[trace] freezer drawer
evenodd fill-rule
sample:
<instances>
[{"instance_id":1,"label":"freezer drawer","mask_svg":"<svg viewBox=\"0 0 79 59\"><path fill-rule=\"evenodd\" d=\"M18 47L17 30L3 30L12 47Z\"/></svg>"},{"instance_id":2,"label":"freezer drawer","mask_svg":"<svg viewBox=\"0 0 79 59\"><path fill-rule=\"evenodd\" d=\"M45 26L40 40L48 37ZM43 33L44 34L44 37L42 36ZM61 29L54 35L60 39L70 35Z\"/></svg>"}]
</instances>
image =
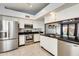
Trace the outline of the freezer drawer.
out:
<instances>
[{"instance_id":1,"label":"freezer drawer","mask_svg":"<svg viewBox=\"0 0 79 59\"><path fill-rule=\"evenodd\" d=\"M18 48L18 40L16 39L12 39L14 40L8 40L0 41L0 52L4 52Z\"/></svg>"}]
</instances>

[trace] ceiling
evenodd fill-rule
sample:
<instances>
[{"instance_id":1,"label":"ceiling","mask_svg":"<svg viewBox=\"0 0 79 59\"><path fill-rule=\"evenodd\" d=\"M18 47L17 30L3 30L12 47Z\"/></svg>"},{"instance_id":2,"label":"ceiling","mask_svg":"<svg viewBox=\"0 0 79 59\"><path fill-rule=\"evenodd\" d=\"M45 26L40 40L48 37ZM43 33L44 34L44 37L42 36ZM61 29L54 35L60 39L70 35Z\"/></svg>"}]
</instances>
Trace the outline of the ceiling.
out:
<instances>
[{"instance_id":1,"label":"ceiling","mask_svg":"<svg viewBox=\"0 0 79 59\"><path fill-rule=\"evenodd\" d=\"M54 9L56 10L52 10L55 12L59 12L65 9L73 6L79 3L65 3L64 5L60 6L61 7Z\"/></svg>"},{"instance_id":2,"label":"ceiling","mask_svg":"<svg viewBox=\"0 0 79 59\"><path fill-rule=\"evenodd\" d=\"M73 6L77 4L75 3L0 3L0 14L4 15L8 15L18 17L26 18L25 15L26 16L30 16L28 17L27 18L30 19L37 19L46 15L51 12L57 12L61 11L65 9ZM16 11L23 12L25 13L20 13L16 12ZM17 13L15 16L15 12ZM32 7L29 6L33 5L32 6ZM4 9L6 11L3 11ZM2 8L3 10L1 10ZM13 12L13 14L11 13ZM10 9L11 9L11 10L10 11ZM6 13L7 12L9 13ZM13 11L13 10L14 10L14 11Z\"/></svg>"},{"instance_id":3,"label":"ceiling","mask_svg":"<svg viewBox=\"0 0 79 59\"><path fill-rule=\"evenodd\" d=\"M3 3L2 5L6 6L5 7L5 8L17 11L27 13L33 15L35 15L44 8L50 3Z\"/></svg>"}]
</instances>

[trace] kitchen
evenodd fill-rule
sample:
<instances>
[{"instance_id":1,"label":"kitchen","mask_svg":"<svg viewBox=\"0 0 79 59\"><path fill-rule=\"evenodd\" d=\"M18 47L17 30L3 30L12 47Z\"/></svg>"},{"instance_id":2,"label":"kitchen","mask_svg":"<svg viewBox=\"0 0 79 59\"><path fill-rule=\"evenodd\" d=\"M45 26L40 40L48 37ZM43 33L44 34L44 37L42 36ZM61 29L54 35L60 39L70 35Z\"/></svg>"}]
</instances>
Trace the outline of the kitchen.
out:
<instances>
[{"instance_id":1,"label":"kitchen","mask_svg":"<svg viewBox=\"0 0 79 59\"><path fill-rule=\"evenodd\" d=\"M0 25L1 23L0 28L0 55L2 56L7 55L11 55L15 56L20 55L29 56L27 55L32 56L79 56L79 50L78 52L79 46L79 40L78 42L79 36L78 38L79 34L78 30L79 28L79 20L78 16L79 18L79 12L78 14L79 10L79 4L77 3L3 3L1 4L0 2ZM16 36L17 41L14 41L10 42L10 38L11 39L15 38ZM26 9L25 7L26 5Z\"/></svg>"}]
</instances>

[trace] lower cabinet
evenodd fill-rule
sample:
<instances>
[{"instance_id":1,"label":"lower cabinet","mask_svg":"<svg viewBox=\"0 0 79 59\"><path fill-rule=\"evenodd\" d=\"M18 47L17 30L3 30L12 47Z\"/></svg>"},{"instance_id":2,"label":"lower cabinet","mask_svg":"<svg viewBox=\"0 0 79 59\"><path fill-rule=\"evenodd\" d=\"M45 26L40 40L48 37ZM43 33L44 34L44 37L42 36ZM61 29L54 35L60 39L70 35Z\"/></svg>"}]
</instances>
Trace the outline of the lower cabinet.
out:
<instances>
[{"instance_id":1,"label":"lower cabinet","mask_svg":"<svg viewBox=\"0 0 79 59\"><path fill-rule=\"evenodd\" d=\"M71 43L64 41L58 40L58 39L45 36L40 35L40 43L41 47L42 47L48 51L52 54L56 56L79 56L79 45L72 43Z\"/></svg>"},{"instance_id":2,"label":"lower cabinet","mask_svg":"<svg viewBox=\"0 0 79 59\"><path fill-rule=\"evenodd\" d=\"M79 45L67 42L59 40L58 41L58 55L61 56L79 56Z\"/></svg>"},{"instance_id":3,"label":"lower cabinet","mask_svg":"<svg viewBox=\"0 0 79 59\"><path fill-rule=\"evenodd\" d=\"M52 38L40 35L40 44L41 46L52 54L56 56L57 56L57 39L56 38Z\"/></svg>"},{"instance_id":4,"label":"lower cabinet","mask_svg":"<svg viewBox=\"0 0 79 59\"><path fill-rule=\"evenodd\" d=\"M19 46L24 45L25 45L26 39L25 35L19 35Z\"/></svg>"},{"instance_id":5,"label":"lower cabinet","mask_svg":"<svg viewBox=\"0 0 79 59\"><path fill-rule=\"evenodd\" d=\"M40 40L40 34L34 34L34 39L33 37L34 41L35 42L41 41Z\"/></svg>"}]
</instances>

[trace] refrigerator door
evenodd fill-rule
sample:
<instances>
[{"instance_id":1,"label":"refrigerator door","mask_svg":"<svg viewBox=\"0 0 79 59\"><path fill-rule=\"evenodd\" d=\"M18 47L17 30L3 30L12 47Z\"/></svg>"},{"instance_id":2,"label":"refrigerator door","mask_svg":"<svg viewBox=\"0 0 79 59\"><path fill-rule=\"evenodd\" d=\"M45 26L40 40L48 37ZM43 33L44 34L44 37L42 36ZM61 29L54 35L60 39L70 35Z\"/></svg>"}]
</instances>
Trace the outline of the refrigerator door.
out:
<instances>
[{"instance_id":1,"label":"refrigerator door","mask_svg":"<svg viewBox=\"0 0 79 59\"><path fill-rule=\"evenodd\" d=\"M14 39L18 38L18 22L14 21L9 21L5 20L7 21L4 20L2 21L0 21L0 25L1 23L0 28L0 40L2 40L13 39L16 38Z\"/></svg>"},{"instance_id":2,"label":"refrigerator door","mask_svg":"<svg viewBox=\"0 0 79 59\"><path fill-rule=\"evenodd\" d=\"M16 38L15 40L13 39L9 40L0 41L0 53L3 52L9 51L14 49L18 48L18 40Z\"/></svg>"},{"instance_id":3,"label":"refrigerator door","mask_svg":"<svg viewBox=\"0 0 79 59\"><path fill-rule=\"evenodd\" d=\"M18 22L14 21L10 21L8 24L8 35L10 39L12 38L16 39L14 38L18 38Z\"/></svg>"},{"instance_id":4,"label":"refrigerator door","mask_svg":"<svg viewBox=\"0 0 79 59\"><path fill-rule=\"evenodd\" d=\"M0 33L2 30L2 21L0 19Z\"/></svg>"},{"instance_id":5,"label":"refrigerator door","mask_svg":"<svg viewBox=\"0 0 79 59\"><path fill-rule=\"evenodd\" d=\"M0 21L0 40L3 40L8 39L8 24L7 26L8 22L9 21Z\"/></svg>"}]
</instances>

